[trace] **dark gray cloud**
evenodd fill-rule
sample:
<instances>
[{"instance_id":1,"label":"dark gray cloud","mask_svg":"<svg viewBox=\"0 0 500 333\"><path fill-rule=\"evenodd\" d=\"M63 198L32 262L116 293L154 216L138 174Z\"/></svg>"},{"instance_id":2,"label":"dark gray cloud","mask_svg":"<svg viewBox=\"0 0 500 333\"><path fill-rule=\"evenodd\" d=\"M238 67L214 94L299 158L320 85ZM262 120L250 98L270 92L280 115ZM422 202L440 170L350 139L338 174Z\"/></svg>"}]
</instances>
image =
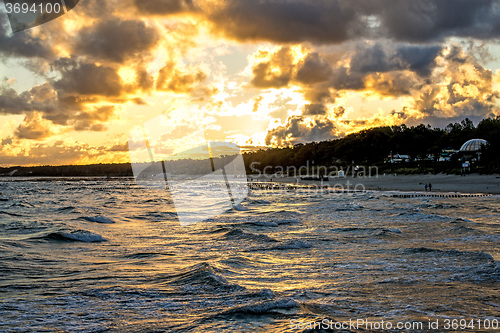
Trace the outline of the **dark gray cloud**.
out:
<instances>
[{"instance_id":1,"label":"dark gray cloud","mask_svg":"<svg viewBox=\"0 0 500 333\"><path fill-rule=\"evenodd\" d=\"M497 0L424 0L420 1L408 0L319 0L315 1L297 0L257 1L237 0L229 0L219 9L208 11L207 16L215 25L218 30L230 37L240 40L267 40L275 42L301 42L308 41L318 43L340 43L350 39L363 38L387 38L401 41L420 42L438 41L450 37L470 37L482 39L498 38L500 34L500 7Z\"/></svg>"},{"instance_id":2,"label":"dark gray cloud","mask_svg":"<svg viewBox=\"0 0 500 333\"><path fill-rule=\"evenodd\" d=\"M269 131L266 136L266 145L284 146L291 145L298 143L302 143L316 141L321 141L335 138L335 126L333 122L326 117L311 119L307 119L301 116L293 116L288 118L285 125Z\"/></svg>"},{"instance_id":3,"label":"dark gray cloud","mask_svg":"<svg viewBox=\"0 0 500 333\"><path fill-rule=\"evenodd\" d=\"M481 66L474 57L466 53L462 48L455 46L450 49L445 58L446 64L442 71L441 75L432 77L430 82L414 93L415 108L427 116L442 116L444 113L450 116L465 115L488 116L498 109L496 102L500 96L498 92L493 90L492 86L493 82L493 75L492 71Z\"/></svg>"},{"instance_id":4,"label":"dark gray cloud","mask_svg":"<svg viewBox=\"0 0 500 333\"><path fill-rule=\"evenodd\" d=\"M302 114L305 115L325 115L327 111L324 105L322 104L307 104L309 105L305 105Z\"/></svg>"},{"instance_id":5,"label":"dark gray cloud","mask_svg":"<svg viewBox=\"0 0 500 333\"><path fill-rule=\"evenodd\" d=\"M16 131L16 137L26 139L39 140L53 135L52 125L57 125L70 127L77 131L102 131L107 128L103 124L115 117L118 111L118 107L114 105L96 106L92 105L99 100L92 97L88 98L75 96L60 97L59 93L48 82L21 93L18 93L7 86L0 86L0 114L24 114L25 118Z\"/></svg>"},{"instance_id":6,"label":"dark gray cloud","mask_svg":"<svg viewBox=\"0 0 500 333\"><path fill-rule=\"evenodd\" d=\"M150 49L156 45L160 38L158 32L154 28L147 26L143 21L137 20L122 20L118 18L113 18L110 20L104 20L95 25L82 29L76 39L76 44L74 50L75 54L81 55L85 55L91 58L117 62L122 62L132 58L142 57L149 53Z\"/></svg>"},{"instance_id":7,"label":"dark gray cloud","mask_svg":"<svg viewBox=\"0 0 500 333\"><path fill-rule=\"evenodd\" d=\"M268 60L254 64L252 84L260 88L278 88L285 87L294 82L304 87L306 98L314 104L323 103L328 101L333 102L336 96L335 91L350 90L362 90L371 89L383 95L389 96L410 95L412 91L421 87L431 75L436 65L436 58L442 54L442 47L434 45L417 45L411 46L404 43L392 43L388 41L376 43L362 42L346 44L343 52L335 51L331 54L314 52L309 53L302 62L296 63L289 47L283 47L271 55L266 54Z\"/></svg>"},{"instance_id":8,"label":"dark gray cloud","mask_svg":"<svg viewBox=\"0 0 500 333\"><path fill-rule=\"evenodd\" d=\"M53 134L48 124L44 123L42 119L37 112L27 114L25 118L14 133L15 137L20 139L37 140L43 139L52 136Z\"/></svg>"},{"instance_id":9,"label":"dark gray cloud","mask_svg":"<svg viewBox=\"0 0 500 333\"><path fill-rule=\"evenodd\" d=\"M221 31L228 36L240 40L267 40L277 42L301 42L305 41L326 42L341 42L347 40L350 35L354 35L360 24L359 15L347 1L335 0L318 0L314 1L302 0L286 1L288 0L264 1L228 0L223 7L208 13L208 17L215 25L217 30Z\"/></svg>"},{"instance_id":10,"label":"dark gray cloud","mask_svg":"<svg viewBox=\"0 0 500 333\"><path fill-rule=\"evenodd\" d=\"M449 37L470 37L482 39L498 38L500 34L500 8L497 0L423 0L419 1L407 0L394 1L390 0L377 0L378 6L371 12L380 19L386 37L403 41L420 42L443 39Z\"/></svg>"},{"instance_id":11,"label":"dark gray cloud","mask_svg":"<svg viewBox=\"0 0 500 333\"><path fill-rule=\"evenodd\" d=\"M307 56L299 66L296 76L297 81L306 84L312 84L326 81L332 76L333 72L330 64L316 52L307 54Z\"/></svg>"},{"instance_id":12,"label":"dark gray cloud","mask_svg":"<svg viewBox=\"0 0 500 333\"><path fill-rule=\"evenodd\" d=\"M27 111L31 111L36 107L31 103L31 99L29 93L25 92L19 95L14 89L7 87L0 87L0 113L5 114L21 114Z\"/></svg>"},{"instance_id":13,"label":"dark gray cloud","mask_svg":"<svg viewBox=\"0 0 500 333\"><path fill-rule=\"evenodd\" d=\"M129 146L128 142L126 142L122 144L116 144L109 148L108 151L115 152L129 152Z\"/></svg>"},{"instance_id":14,"label":"dark gray cloud","mask_svg":"<svg viewBox=\"0 0 500 333\"><path fill-rule=\"evenodd\" d=\"M351 58L350 67L351 71L362 73L385 72L399 70L407 70L412 71L422 76L429 76L435 66L435 59L440 54L442 47L437 45L415 45L399 44L393 45L386 43L382 43L378 42L372 46L368 44L359 44L356 48L355 55Z\"/></svg>"},{"instance_id":15,"label":"dark gray cloud","mask_svg":"<svg viewBox=\"0 0 500 333\"><path fill-rule=\"evenodd\" d=\"M24 114L32 111L53 112L56 108L54 104L54 96L51 92L49 84L46 83L42 85L33 87L30 91L26 91L19 94L19 93L7 85L0 85L0 114Z\"/></svg>"},{"instance_id":16,"label":"dark gray cloud","mask_svg":"<svg viewBox=\"0 0 500 333\"><path fill-rule=\"evenodd\" d=\"M93 63L78 62L73 59L61 59L56 62L55 66L60 72L62 77L54 82L54 87L66 95L97 95L110 97L115 96L120 96L125 88L122 85L121 79L114 68L104 65L99 66Z\"/></svg>"},{"instance_id":17,"label":"dark gray cloud","mask_svg":"<svg viewBox=\"0 0 500 333\"><path fill-rule=\"evenodd\" d=\"M293 63L293 59L292 50L288 47L282 47L280 50L272 54L269 60L257 64L252 68L253 74L252 84L257 87L262 88L279 88L287 86L291 80L295 66ZM279 67L279 72L274 71L272 70ZM267 52L260 52L265 54Z\"/></svg>"},{"instance_id":18,"label":"dark gray cloud","mask_svg":"<svg viewBox=\"0 0 500 333\"><path fill-rule=\"evenodd\" d=\"M134 4L140 12L144 14L155 15L177 14L179 13L193 11L198 11L194 4L192 0L134 0Z\"/></svg>"},{"instance_id":19,"label":"dark gray cloud","mask_svg":"<svg viewBox=\"0 0 500 333\"><path fill-rule=\"evenodd\" d=\"M372 92L384 96L392 97L403 96L409 96L416 91L422 89L425 81L415 75L414 74L400 71L390 71L392 72L380 73L375 73L367 75L364 79L365 83L365 88L368 92Z\"/></svg>"},{"instance_id":20,"label":"dark gray cloud","mask_svg":"<svg viewBox=\"0 0 500 333\"><path fill-rule=\"evenodd\" d=\"M7 15L2 13L0 16L0 56L7 57L18 57L31 58L38 57L48 59L52 58L54 56L50 44L40 38L32 36L30 31L23 31L10 35L10 30Z\"/></svg>"},{"instance_id":21,"label":"dark gray cloud","mask_svg":"<svg viewBox=\"0 0 500 333\"><path fill-rule=\"evenodd\" d=\"M116 115L117 107L113 105L105 105L107 106L95 107L90 110L80 112L74 115L71 120L73 128L77 131L83 131L87 130L94 131L102 131L108 128L103 124L111 119Z\"/></svg>"}]
</instances>

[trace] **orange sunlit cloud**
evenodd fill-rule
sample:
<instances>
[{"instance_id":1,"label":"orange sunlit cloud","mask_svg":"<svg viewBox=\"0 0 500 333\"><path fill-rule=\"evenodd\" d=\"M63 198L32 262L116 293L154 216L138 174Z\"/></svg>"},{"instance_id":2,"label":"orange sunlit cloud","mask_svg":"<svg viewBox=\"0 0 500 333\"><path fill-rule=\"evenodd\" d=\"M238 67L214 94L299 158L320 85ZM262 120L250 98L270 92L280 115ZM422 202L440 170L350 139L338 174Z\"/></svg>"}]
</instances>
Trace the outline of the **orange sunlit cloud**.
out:
<instances>
[{"instance_id":1,"label":"orange sunlit cloud","mask_svg":"<svg viewBox=\"0 0 500 333\"><path fill-rule=\"evenodd\" d=\"M370 127L422 122L435 123L467 116L479 118L499 115L498 102L499 77L492 52L499 36L492 27L498 22L494 10L486 3L471 3L458 10L471 19L459 26L442 24L438 20L449 23L454 19L440 3L435 3L436 15L422 23L411 19L422 15L415 6L389 6L382 0L370 7L362 1L322 1L288 0L255 2L242 0L106 1L89 0L81 3L66 15L48 23L20 33L11 33L5 12L0 8L0 94L1 140L0 165L101 163L129 161L127 142L130 132L137 126L163 114L172 121L168 126L178 126L177 133L182 135L184 129L195 127L216 139L234 142L242 146L285 146L303 142L327 140ZM189 115L192 119L178 119L178 114Z\"/></svg>"}]
</instances>

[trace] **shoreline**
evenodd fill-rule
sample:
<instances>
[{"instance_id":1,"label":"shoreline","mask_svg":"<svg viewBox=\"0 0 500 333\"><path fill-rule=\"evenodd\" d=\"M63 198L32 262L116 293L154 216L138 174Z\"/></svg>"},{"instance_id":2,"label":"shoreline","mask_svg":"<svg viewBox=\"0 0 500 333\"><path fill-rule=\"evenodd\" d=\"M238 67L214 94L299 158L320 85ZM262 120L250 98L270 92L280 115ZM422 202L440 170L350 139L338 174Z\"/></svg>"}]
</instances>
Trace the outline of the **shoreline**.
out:
<instances>
[{"instance_id":1,"label":"shoreline","mask_svg":"<svg viewBox=\"0 0 500 333\"><path fill-rule=\"evenodd\" d=\"M421 194L443 193L482 194L487 194L500 195L500 175L486 175L472 174L464 176L440 174L434 175L427 174L425 175L383 175L371 177L356 177L348 176L341 178L334 178L330 177L328 181L322 181L301 180L300 177L276 177L276 175L246 175L249 183L259 184L260 183L280 183L294 185L306 185L325 186L333 188L352 190L357 186L358 189L377 191L386 191L415 192ZM82 177L45 177L34 176L30 177L0 177L0 182L4 181L8 182L33 181L39 182L56 181L133 181L134 177L98 177L94 176ZM432 191L425 191L425 184L432 183Z\"/></svg>"},{"instance_id":2,"label":"shoreline","mask_svg":"<svg viewBox=\"0 0 500 333\"><path fill-rule=\"evenodd\" d=\"M351 175L343 178L331 178L327 181L318 181L302 180L298 177L286 177L278 178L267 175L254 176L250 175L246 178L255 182L266 182L283 183L299 185L313 185L335 187L346 189L354 189L358 184L358 188L363 187L367 190L384 191L416 192L425 194L440 193L487 194L500 195L500 175L483 175L473 174L464 176L439 174L437 175L430 175L385 175L373 177L361 177L353 178ZM432 184L432 191L425 191L425 184Z\"/></svg>"}]
</instances>

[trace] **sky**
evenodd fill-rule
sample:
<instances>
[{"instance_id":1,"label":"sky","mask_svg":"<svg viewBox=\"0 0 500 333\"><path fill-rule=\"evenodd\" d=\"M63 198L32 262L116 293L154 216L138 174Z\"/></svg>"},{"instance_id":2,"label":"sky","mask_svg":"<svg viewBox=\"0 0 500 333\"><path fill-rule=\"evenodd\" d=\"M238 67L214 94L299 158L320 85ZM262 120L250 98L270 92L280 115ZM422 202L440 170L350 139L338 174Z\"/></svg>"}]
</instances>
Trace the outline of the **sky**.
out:
<instances>
[{"instance_id":1,"label":"sky","mask_svg":"<svg viewBox=\"0 0 500 333\"><path fill-rule=\"evenodd\" d=\"M360 130L376 126L429 124L442 127L468 117L474 121L499 115L500 63L500 1L495 0L111 0L81 0L75 8L59 18L31 29L13 33L3 3L0 7L0 165L51 165L129 162L129 141L134 130L144 124L154 125L161 132L164 148L188 146L191 141L184 139L202 133L206 139L234 142L244 149L290 146L294 144L335 139Z\"/></svg>"}]
</instances>

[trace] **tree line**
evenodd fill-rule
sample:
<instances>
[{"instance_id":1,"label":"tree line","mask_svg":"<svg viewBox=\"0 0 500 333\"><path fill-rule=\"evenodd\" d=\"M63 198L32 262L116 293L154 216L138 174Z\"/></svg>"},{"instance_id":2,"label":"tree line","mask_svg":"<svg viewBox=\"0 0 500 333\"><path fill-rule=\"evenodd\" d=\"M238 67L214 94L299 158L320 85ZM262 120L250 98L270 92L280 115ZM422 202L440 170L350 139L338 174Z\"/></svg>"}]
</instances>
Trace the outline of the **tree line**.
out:
<instances>
[{"instance_id":1,"label":"tree line","mask_svg":"<svg viewBox=\"0 0 500 333\"><path fill-rule=\"evenodd\" d=\"M434 128L429 125L407 126L386 126L367 129L334 140L296 145L284 148L274 148L245 153L243 157L247 173L266 170L291 167L299 168L305 166L346 168L354 165L377 166L381 172L418 173L434 172L461 173L460 153L456 155L448 162L438 162L437 158L444 149L458 150L468 140L477 138L487 140L490 144L482 148L480 161L474 164L473 172L488 173L500 173L500 117L484 119L476 126L467 118L458 123L450 123L445 129ZM15 170L12 176L65 177L130 177L134 175L130 163L122 164L104 164L61 166L14 167L0 168L0 176L8 176ZM207 168L196 161L187 159L178 161L179 170L185 168L187 174L190 168L194 173ZM396 165L384 162L391 153L411 155L413 162ZM433 155L436 159L428 160L428 155Z\"/></svg>"},{"instance_id":2,"label":"tree line","mask_svg":"<svg viewBox=\"0 0 500 333\"><path fill-rule=\"evenodd\" d=\"M304 144L297 144L291 147L261 150L244 154L244 159L248 173L257 168L262 171L264 167L295 166L296 168L313 163L317 166L345 166L354 165L379 166L382 171L394 171L398 169L404 173L440 172L459 173L461 167L460 154L455 155L449 162L437 162L440 153L445 149L459 150L466 141L477 138L487 140L490 144L482 148L480 161L476 163L474 171L485 173L500 173L500 117L483 119L476 127L468 117L459 123L451 123L444 129L434 128L429 125L408 126L404 125L396 126L386 126L367 129L334 140ZM402 165L388 164L384 162L391 153L410 155L415 161ZM434 160L428 161L428 155L434 155Z\"/></svg>"}]
</instances>

